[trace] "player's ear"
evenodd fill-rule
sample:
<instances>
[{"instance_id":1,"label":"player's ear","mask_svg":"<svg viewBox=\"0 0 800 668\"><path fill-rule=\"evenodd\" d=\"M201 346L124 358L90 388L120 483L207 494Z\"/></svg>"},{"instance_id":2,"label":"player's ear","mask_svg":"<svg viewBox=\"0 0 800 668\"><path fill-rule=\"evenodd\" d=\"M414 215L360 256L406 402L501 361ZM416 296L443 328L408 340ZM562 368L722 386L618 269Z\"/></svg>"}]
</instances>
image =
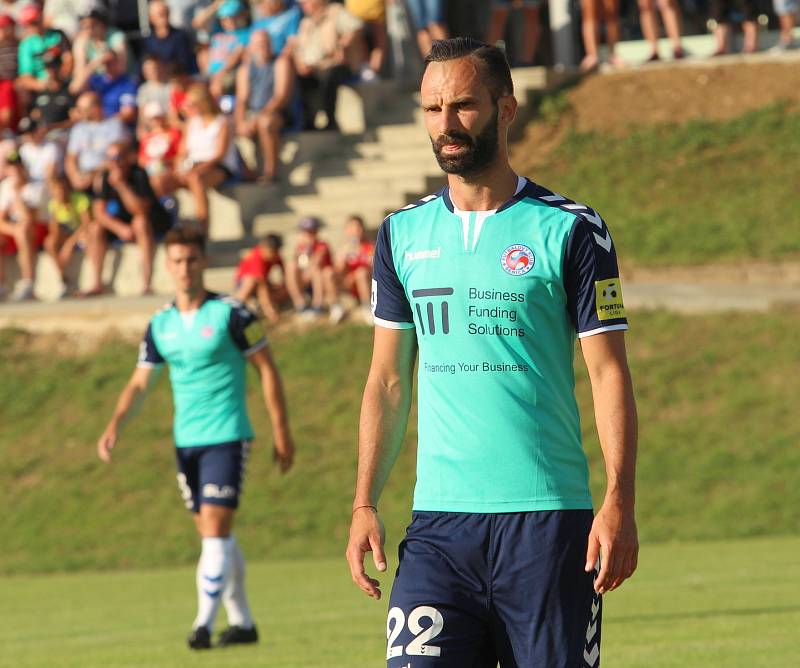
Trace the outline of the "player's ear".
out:
<instances>
[{"instance_id":1,"label":"player's ear","mask_svg":"<svg viewBox=\"0 0 800 668\"><path fill-rule=\"evenodd\" d=\"M501 125L507 127L511 125L515 118L518 106L518 103L516 99L513 95L504 95L499 98L497 102L498 108L498 118Z\"/></svg>"}]
</instances>

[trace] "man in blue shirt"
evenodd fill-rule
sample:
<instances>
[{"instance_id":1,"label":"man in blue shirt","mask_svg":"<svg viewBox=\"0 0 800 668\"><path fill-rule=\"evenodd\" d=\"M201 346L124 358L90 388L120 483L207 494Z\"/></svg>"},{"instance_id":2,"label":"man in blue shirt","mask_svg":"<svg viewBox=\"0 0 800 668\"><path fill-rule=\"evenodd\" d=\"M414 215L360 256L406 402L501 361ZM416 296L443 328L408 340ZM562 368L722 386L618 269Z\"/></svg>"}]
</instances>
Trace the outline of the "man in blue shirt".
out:
<instances>
[{"instance_id":1,"label":"man in blue shirt","mask_svg":"<svg viewBox=\"0 0 800 668\"><path fill-rule=\"evenodd\" d=\"M185 30L173 27L170 23L170 15L168 5L162 0L155 0L150 3L148 8L151 32L143 41L143 55L151 55L165 63L179 63L191 74L196 74L198 70L192 44L192 38Z\"/></svg>"},{"instance_id":2,"label":"man in blue shirt","mask_svg":"<svg viewBox=\"0 0 800 668\"><path fill-rule=\"evenodd\" d=\"M86 90L94 92L99 96L104 118L118 118L131 129L135 126L137 113L137 84L125 71L123 62L119 55L110 50L99 55L89 63L83 74L75 77L70 85L70 92L75 96Z\"/></svg>"},{"instance_id":3,"label":"man in blue shirt","mask_svg":"<svg viewBox=\"0 0 800 668\"><path fill-rule=\"evenodd\" d=\"M244 558L231 532L253 431L246 409L245 392L246 360L259 372L265 405L272 421L275 458L283 473L292 466L294 452L280 376L270 354L260 321L237 300L207 291L202 280L205 266L204 236L195 228L175 227L165 236L167 267L176 285L176 299L154 315L141 344L138 366L120 396L111 420L97 443L98 456L109 463L123 423L134 413L165 363L169 365L175 410L174 433L180 492L187 508L192 512L203 545L197 572L198 611L188 643L192 649L210 649L213 624L221 600L225 605L230 627L220 635L218 646L257 642L258 636L244 590Z\"/></svg>"}]
</instances>

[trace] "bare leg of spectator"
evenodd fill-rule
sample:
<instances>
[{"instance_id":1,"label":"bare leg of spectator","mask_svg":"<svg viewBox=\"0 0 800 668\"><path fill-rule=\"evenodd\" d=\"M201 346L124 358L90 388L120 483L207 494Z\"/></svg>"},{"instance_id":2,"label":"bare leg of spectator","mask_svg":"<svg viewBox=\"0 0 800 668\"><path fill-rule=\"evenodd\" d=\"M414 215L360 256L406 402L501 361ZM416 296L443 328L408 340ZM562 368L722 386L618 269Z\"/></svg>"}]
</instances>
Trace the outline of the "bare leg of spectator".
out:
<instances>
[{"instance_id":1,"label":"bare leg of spectator","mask_svg":"<svg viewBox=\"0 0 800 668\"><path fill-rule=\"evenodd\" d=\"M242 278L235 296L237 300L243 303L247 302L256 292L259 280L252 276L246 276Z\"/></svg>"},{"instance_id":2,"label":"bare leg of spectator","mask_svg":"<svg viewBox=\"0 0 800 668\"><path fill-rule=\"evenodd\" d=\"M586 54L580 65L580 69L585 72L590 72L597 68L599 61L598 49L599 39L599 24L600 0L582 0L582 32L584 47Z\"/></svg>"},{"instance_id":3,"label":"bare leg of spectator","mask_svg":"<svg viewBox=\"0 0 800 668\"><path fill-rule=\"evenodd\" d=\"M427 29L417 30L417 38L418 46L423 58L427 56L430 51L432 45L432 41L431 36Z\"/></svg>"},{"instance_id":4,"label":"bare leg of spectator","mask_svg":"<svg viewBox=\"0 0 800 668\"><path fill-rule=\"evenodd\" d=\"M209 209L208 190L216 187L223 183L226 177L225 172L221 169L215 167L208 171L202 172L193 171L188 174L186 180L188 188L194 197L195 207L195 216L199 223L204 234L208 235L209 229Z\"/></svg>"},{"instance_id":5,"label":"bare leg of spectator","mask_svg":"<svg viewBox=\"0 0 800 668\"><path fill-rule=\"evenodd\" d=\"M136 242L140 249L142 258L143 284L142 295L148 295L153 293L152 286L153 257L155 250L155 243L151 226L148 218L144 215L133 216L131 226L135 234Z\"/></svg>"},{"instance_id":6,"label":"bare leg of spectator","mask_svg":"<svg viewBox=\"0 0 800 668\"><path fill-rule=\"evenodd\" d=\"M287 263L286 274L286 280L287 288L295 309L299 311L304 309L307 305L307 301L302 289L303 281L302 283L301 271L296 261L291 261Z\"/></svg>"},{"instance_id":7,"label":"bare leg of spectator","mask_svg":"<svg viewBox=\"0 0 800 668\"><path fill-rule=\"evenodd\" d=\"M34 229L32 220L23 220L14 224L14 237L18 251L17 255L22 279L32 283L34 279L35 265Z\"/></svg>"},{"instance_id":8,"label":"bare leg of spectator","mask_svg":"<svg viewBox=\"0 0 800 668\"><path fill-rule=\"evenodd\" d=\"M363 267L359 267L354 273L354 277L353 277L360 303L364 306L369 306L371 302L371 275L370 271Z\"/></svg>"},{"instance_id":9,"label":"bare leg of spectator","mask_svg":"<svg viewBox=\"0 0 800 668\"><path fill-rule=\"evenodd\" d=\"M447 29L445 25L441 23L436 22L432 23L428 26L428 30L431 40L441 40L448 39L449 34Z\"/></svg>"},{"instance_id":10,"label":"bare leg of spectator","mask_svg":"<svg viewBox=\"0 0 800 668\"><path fill-rule=\"evenodd\" d=\"M273 296L267 282L263 280L258 280L256 288L256 293L257 299L264 315L273 325L279 321L279 316Z\"/></svg>"},{"instance_id":11,"label":"bare leg of spectator","mask_svg":"<svg viewBox=\"0 0 800 668\"><path fill-rule=\"evenodd\" d=\"M179 187L179 182L172 171L168 171L158 174L152 174L149 178L151 186L155 194L159 198L174 194Z\"/></svg>"},{"instance_id":12,"label":"bare leg of spectator","mask_svg":"<svg viewBox=\"0 0 800 668\"><path fill-rule=\"evenodd\" d=\"M609 54L608 62L615 67L624 67L624 62L615 54L615 49L620 37L619 4L619 0L603 0L603 11L605 19L606 33L606 41Z\"/></svg>"},{"instance_id":13,"label":"bare leg of spectator","mask_svg":"<svg viewBox=\"0 0 800 668\"><path fill-rule=\"evenodd\" d=\"M722 55L728 53L728 44L730 32L730 25L725 23L718 23L715 29L716 50L713 55Z\"/></svg>"},{"instance_id":14,"label":"bare leg of spectator","mask_svg":"<svg viewBox=\"0 0 800 668\"><path fill-rule=\"evenodd\" d=\"M743 53L750 54L758 51L758 27L755 21L744 21L742 25L744 37Z\"/></svg>"},{"instance_id":15,"label":"bare leg of spectator","mask_svg":"<svg viewBox=\"0 0 800 668\"><path fill-rule=\"evenodd\" d=\"M320 83L317 77L312 75L307 77L297 76L297 82L302 102L303 114L303 130L313 130L316 114L320 107Z\"/></svg>"},{"instance_id":16,"label":"bare leg of spectator","mask_svg":"<svg viewBox=\"0 0 800 668\"><path fill-rule=\"evenodd\" d=\"M666 33L672 43L673 55L676 59L682 58L684 54L681 42L681 16L679 7L676 0L657 0L659 9L662 17Z\"/></svg>"},{"instance_id":17,"label":"bare leg of spectator","mask_svg":"<svg viewBox=\"0 0 800 668\"><path fill-rule=\"evenodd\" d=\"M90 262L92 270L92 287L82 294L89 296L102 294L103 290L102 275L103 267L108 243L105 229L98 223L93 221L89 229L87 248L87 257Z\"/></svg>"},{"instance_id":18,"label":"bare leg of spectator","mask_svg":"<svg viewBox=\"0 0 800 668\"><path fill-rule=\"evenodd\" d=\"M785 47L791 47L793 43L793 33L795 22L795 17L793 13L789 12L784 14L779 15L780 35L780 44Z\"/></svg>"},{"instance_id":19,"label":"bare leg of spectator","mask_svg":"<svg viewBox=\"0 0 800 668\"><path fill-rule=\"evenodd\" d=\"M383 68L388 40L386 26L385 22L372 22L374 44L370 52L368 61L369 67L375 74L380 75Z\"/></svg>"},{"instance_id":20,"label":"bare leg of spectator","mask_svg":"<svg viewBox=\"0 0 800 668\"><path fill-rule=\"evenodd\" d=\"M540 11L539 7L524 7L522 11L525 25L525 36L522 56L523 62L527 65L532 65L534 61L539 42L541 29L540 24Z\"/></svg>"},{"instance_id":21,"label":"bare leg of spectator","mask_svg":"<svg viewBox=\"0 0 800 668\"><path fill-rule=\"evenodd\" d=\"M313 266L309 271L311 283L311 307L316 310L321 309L325 304L325 298L326 294L325 283L323 276L323 271L317 266Z\"/></svg>"},{"instance_id":22,"label":"bare leg of spectator","mask_svg":"<svg viewBox=\"0 0 800 668\"><path fill-rule=\"evenodd\" d=\"M487 38L487 42L491 45L495 45L498 41L503 39L505 33L509 12L509 10L504 6L495 6L492 11L492 14L489 31Z\"/></svg>"},{"instance_id":23,"label":"bare leg of spectator","mask_svg":"<svg viewBox=\"0 0 800 668\"><path fill-rule=\"evenodd\" d=\"M263 166L262 168L263 180L268 181L272 181L276 180L278 173L279 145L280 141L280 131L283 125L282 117L278 113L270 112L258 115L257 124L258 137L262 155Z\"/></svg>"},{"instance_id":24,"label":"bare leg of spectator","mask_svg":"<svg viewBox=\"0 0 800 668\"><path fill-rule=\"evenodd\" d=\"M654 0L639 0L638 5L640 17L640 23L643 35L650 46L650 55L648 59L651 62L659 59L657 42L659 34Z\"/></svg>"},{"instance_id":25,"label":"bare leg of spectator","mask_svg":"<svg viewBox=\"0 0 800 668\"><path fill-rule=\"evenodd\" d=\"M61 297L66 291L66 278L65 273L66 263L61 261L60 251L66 239L66 233L57 222L50 225L48 233L44 240L43 246L47 254L52 258L60 277L62 285L62 292Z\"/></svg>"}]
</instances>

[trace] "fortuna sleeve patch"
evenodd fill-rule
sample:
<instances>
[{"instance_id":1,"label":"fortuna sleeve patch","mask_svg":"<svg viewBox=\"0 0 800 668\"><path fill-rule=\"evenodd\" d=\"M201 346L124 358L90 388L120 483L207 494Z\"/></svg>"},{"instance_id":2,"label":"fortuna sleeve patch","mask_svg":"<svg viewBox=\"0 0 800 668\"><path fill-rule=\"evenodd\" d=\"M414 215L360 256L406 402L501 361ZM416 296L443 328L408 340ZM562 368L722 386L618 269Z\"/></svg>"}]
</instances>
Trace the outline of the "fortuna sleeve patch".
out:
<instances>
[{"instance_id":1,"label":"fortuna sleeve patch","mask_svg":"<svg viewBox=\"0 0 800 668\"><path fill-rule=\"evenodd\" d=\"M244 329L244 335L249 348L253 346L265 337L265 333L260 320L255 320Z\"/></svg>"},{"instance_id":2,"label":"fortuna sleeve patch","mask_svg":"<svg viewBox=\"0 0 800 668\"><path fill-rule=\"evenodd\" d=\"M612 278L608 279L595 281L595 300L597 316L600 321L624 318L625 316L620 278Z\"/></svg>"}]
</instances>

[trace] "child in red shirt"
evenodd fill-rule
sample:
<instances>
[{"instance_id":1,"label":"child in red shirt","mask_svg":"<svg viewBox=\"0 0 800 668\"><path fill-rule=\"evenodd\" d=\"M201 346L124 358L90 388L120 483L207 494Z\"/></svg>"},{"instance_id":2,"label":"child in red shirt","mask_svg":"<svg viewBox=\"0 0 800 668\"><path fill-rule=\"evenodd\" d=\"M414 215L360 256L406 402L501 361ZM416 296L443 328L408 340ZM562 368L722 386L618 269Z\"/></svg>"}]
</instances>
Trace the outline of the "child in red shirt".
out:
<instances>
[{"instance_id":1,"label":"child in red shirt","mask_svg":"<svg viewBox=\"0 0 800 668\"><path fill-rule=\"evenodd\" d=\"M285 285L285 275L283 262L280 253L283 243L282 237L275 234L268 234L242 258L238 265L235 280L237 291L236 296L240 301L245 302L255 295L265 317L273 324L277 323L279 319L277 307L288 300L288 292ZM270 279L271 272L279 274L277 281ZM276 272L271 271L276 268Z\"/></svg>"}]
</instances>

